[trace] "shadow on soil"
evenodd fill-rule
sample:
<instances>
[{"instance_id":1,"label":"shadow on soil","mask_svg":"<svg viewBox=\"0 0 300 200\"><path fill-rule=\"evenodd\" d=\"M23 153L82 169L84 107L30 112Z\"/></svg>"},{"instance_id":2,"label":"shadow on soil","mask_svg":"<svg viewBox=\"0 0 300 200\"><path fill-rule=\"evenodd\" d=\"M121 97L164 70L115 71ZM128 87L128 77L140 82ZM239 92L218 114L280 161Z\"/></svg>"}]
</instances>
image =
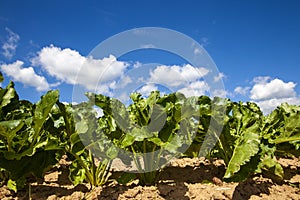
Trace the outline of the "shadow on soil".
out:
<instances>
[{"instance_id":1,"label":"shadow on soil","mask_svg":"<svg viewBox=\"0 0 300 200\"><path fill-rule=\"evenodd\" d=\"M31 189L31 199L46 199L50 196L52 195L56 195L57 197L64 196L68 196L73 194L74 192L79 191L84 192L82 193L87 193L89 190L86 186L82 185L78 185L75 187L71 189L66 188L59 186L51 186L43 185L39 185L37 186L32 186ZM16 195L17 199L24 200L30 199L29 198L29 193L27 188L27 191L24 191L16 193Z\"/></svg>"},{"instance_id":2,"label":"shadow on soil","mask_svg":"<svg viewBox=\"0 0 300 200\"><path fill-rule=\"evenodd\" d=\"M268 182L262 182L258 183L251 179L249 179L244 182L239 183L236 187L234 191L232 196L232 200L244 200L251 199L249 198L253 195L258 195L258 196L263 193L269 195L270 193L269 189L272 185L272 183Z\"/></svg>"}]
</instances>

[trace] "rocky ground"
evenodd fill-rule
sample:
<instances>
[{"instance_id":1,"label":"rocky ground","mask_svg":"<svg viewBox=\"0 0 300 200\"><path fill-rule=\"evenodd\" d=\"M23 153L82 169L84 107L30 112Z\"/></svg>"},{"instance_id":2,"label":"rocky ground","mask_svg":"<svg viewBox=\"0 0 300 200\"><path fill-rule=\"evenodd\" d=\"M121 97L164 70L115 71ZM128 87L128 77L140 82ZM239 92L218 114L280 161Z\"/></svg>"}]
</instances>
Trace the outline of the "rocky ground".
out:
<instances>
[{"instance_id":1,"label":"rocky ground","mask_svg":"<svg viewBox=\"0 0 300 200\"><path fill-rule=\"evenodd\" d=\"M243 182L237 183L226 183L222 181L222 177L225 171L224 163L220 160L209 160L202 158L196 158L192 159L186 158L173 160L170 165L162 172L160 182L155 186L139 186L134 182L128 185L119 185L113 178L117 176L121 172L113 172L112 176L109 182L102 187L98 187L91 190L89 184L84 184L74 187L68 180L67 162L63 161L46 175L44 180L32 183L30 189L16 193L9 191L5 185L0 188L0 199L29 199L29 195L33 199L63 200L92 199L111 200L116 199L121 200L125 199L140 200L148 199L167 200L210 199L227 199L242 200L249 199L253 200L258 199L276 199L280 200L291 199L300 199L300 158L286 159L279 159L280 163L284 166L285 172L285 177L283 181L273 181L268 177L260 175L254 176Z\"/></svg>"}]
</instances>

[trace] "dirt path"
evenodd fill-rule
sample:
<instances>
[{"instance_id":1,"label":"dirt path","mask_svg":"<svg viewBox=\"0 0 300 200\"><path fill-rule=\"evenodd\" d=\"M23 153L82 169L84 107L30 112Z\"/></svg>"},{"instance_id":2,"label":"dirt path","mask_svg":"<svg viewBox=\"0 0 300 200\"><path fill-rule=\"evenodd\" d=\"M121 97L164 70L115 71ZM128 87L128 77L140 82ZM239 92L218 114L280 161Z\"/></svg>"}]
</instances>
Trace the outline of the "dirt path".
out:
<instances>
[{"instance_id":1,"label":"dirt path","mask_svg":"<svg viewBox=\"0 0 300 200\"><path fill-rule=\"evenodd\" d=\"M226 183L221 180L225 170L224 163L220 160L211 161L201 158L197 158L191 159L185 158L172 161L170 166L165 169L161 176L161 180L156 187L152 186L138 186L135 182L127 186L117 184L116 181L112 180L102 187L98 187L89 192L89 185L79 185L75 187L68 181L68 173L66 163L62 162L59 166L46 175L44 181L32 183L31 190L31 197L33 200L37 199L60 200L73 200L85 198L90 199L113 200L131 199L140 200L149 199L166 200L211 199L227 199L242 200L249 199L253 200L258 199L276 199L280 200L291 199L300 200L300 191L299 187L300 181L300 158L288 159L279 159L280 163L284 166L285 172L285 181L273 182L270 178L259 176L252 177L244 182L238 183ZM5 186L0 189L0 199L28 199L28 191L21 191L17 193L11 193ZM118 173L113 173L112 177L116 177Z\"/></svg>"}]
</instances>

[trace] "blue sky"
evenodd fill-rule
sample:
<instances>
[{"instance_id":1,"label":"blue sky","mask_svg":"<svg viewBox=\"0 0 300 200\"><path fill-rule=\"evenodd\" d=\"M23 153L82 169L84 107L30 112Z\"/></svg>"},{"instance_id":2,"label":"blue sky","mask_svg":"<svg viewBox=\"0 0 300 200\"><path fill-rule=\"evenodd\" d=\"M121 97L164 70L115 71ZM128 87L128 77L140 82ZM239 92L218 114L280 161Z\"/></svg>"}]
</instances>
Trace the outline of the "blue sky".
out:
<instances>
[{"instance_id":1,"label":"blue sky","mask_svg":"<svg viewBox=\"0 0 300 200\"><path fill-rule=\"evenodd\" d=\"M14 80L18 92L21 98L36 101L49 89L59 89L61 93L61 100L71 102L75 83L74 76L78 71L74 64L86 59L92 50L100 43L120 32L141 27L159 27L174 30L189 36L200 44L210 55L220 72L219 76L224 83L225 89L222 94L233 100L253 101L259 104L266 113L282 102L288 102L292 104L300 104L300 80L299 76L300 50L300 2L295 0L283 1L270 0L248 1L193 1L189 0L185 1L115 1L30 1L0 0L0 68L6 79L2 86L6 85L9 80ZM117 83L126 82L126 77L116 72L124 73L125 69L133 69L135 65L143 65L147 63L161 63L152 67L152 76L149 80L164 83L166 87L176 80L169 76L172 71L191 80L188 85L184 83L181 91L191 91L195 94L207 93L209 87L205 83L206 72L202 71L202 76L192 77L192 70L198 70L197 66L188 65L184 60L166 52L149 50L137 51L119 58L117 57L97 58L101 66L106 60L115 62L111 77L119 78ZM99 91L108 94L114 86L115 82L107 82ZM88 87L90 76L81 81L82 85ZM143 91L148 91L158 87L147 85Z\"/></svg>"}]
</instances>

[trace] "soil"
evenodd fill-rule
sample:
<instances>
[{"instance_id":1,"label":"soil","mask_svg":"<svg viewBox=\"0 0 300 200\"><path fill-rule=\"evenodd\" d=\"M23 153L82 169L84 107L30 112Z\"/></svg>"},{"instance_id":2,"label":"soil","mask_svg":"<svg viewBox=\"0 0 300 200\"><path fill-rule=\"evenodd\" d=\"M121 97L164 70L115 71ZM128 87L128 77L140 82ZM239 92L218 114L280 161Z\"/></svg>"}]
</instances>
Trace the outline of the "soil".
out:
<instances>
[{"instance_id":1,"label":"soil","mask_svg":"<svg viewBox=\"0 0 300 200\"><path fill-rule=\"evenodd\" d=\"M209 160L202 158L183 158L172 161L169 166L165 168L161 175L159 183L155 186L139 186L136 182L126 185L117 184L114 178L119 176L120 172L113 171L110 179L104 186L95 188L90 190L90 184L82 184L74 187L68 179L68 172L67 167L69 163L65 160L62 160L59 165L46 174L44 180L39 180L33 183L26 190L15 193L9 190L4 185L0 189L0 199L28 199L31 195L31 199L64 200L94 199L109 200L123 200L127 199L138 200L150 199L163 200L186 200L190 199L201 200L224 199L243 200L247 199L256 200L258 199L279 200L291 199L300 200L300 158L282 158L278 160L284 168L285 172L284 180L276 180L261 174L248 178L246 181L237 183L226 183L221 180L226 169L222 160Z\"/></svg>"}]
</instances>

